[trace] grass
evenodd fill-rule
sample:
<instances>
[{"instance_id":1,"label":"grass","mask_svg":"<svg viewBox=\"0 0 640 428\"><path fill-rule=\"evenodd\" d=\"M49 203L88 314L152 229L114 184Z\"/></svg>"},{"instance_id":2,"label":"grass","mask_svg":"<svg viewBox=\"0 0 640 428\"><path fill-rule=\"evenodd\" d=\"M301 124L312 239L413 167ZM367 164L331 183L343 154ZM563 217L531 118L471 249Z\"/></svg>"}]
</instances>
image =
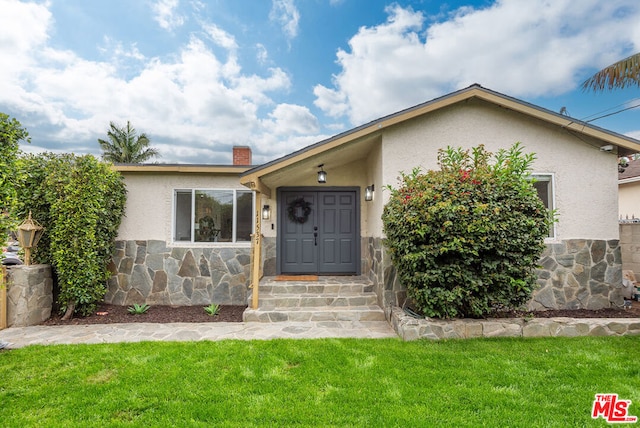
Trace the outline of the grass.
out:
<instances>
[{"instance_id":1,"label":"grass","mask_svg":"<svg viewBox=\"0 0 640 428\"><path fill-rule=\"evenodd\" d=\"M36 346L0 353L0 426L84 427L89 426L354 426L539 427L608 426L603 419L593 420L589 417L595 393L617 393L621 399L633 400L629 413L640 417L640 336L600 338L492 339L436 342L418 341L341 339L197 342L157 342L89 345Z\"/></svg>"}]
</instances>

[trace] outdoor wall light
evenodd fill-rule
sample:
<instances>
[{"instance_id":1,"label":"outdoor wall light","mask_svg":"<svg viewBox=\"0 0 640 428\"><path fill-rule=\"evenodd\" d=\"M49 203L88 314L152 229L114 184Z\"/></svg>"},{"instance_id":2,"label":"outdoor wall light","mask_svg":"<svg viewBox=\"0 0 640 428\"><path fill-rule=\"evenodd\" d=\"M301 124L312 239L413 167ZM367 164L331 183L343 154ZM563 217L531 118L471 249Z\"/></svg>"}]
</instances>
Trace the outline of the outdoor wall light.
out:
<instances>
[{"instance_id":1,"label":"outdoor wall light","mask_svg":"<svg viewBox=\"0 0 640 428\"><path fill-rule=\"evenodd\" d=\"M262 219L265 220L270 220L271 214L270 206L268 205L264 205L262 209Z\"/></svg>"},{"instance_id":2,"label":"outdoor wall light","mask_svg":"<svg viewBox=\"0 0 640 428\"><path fill-rule=\"evenodd\" d=\"M318 171L317 179L318 183L326 183L327 175L327 174L323 169L324 164L317 165L319 169L320 167L320 171Z\"/></svg>"},{"instance_id":3,"label":"outdoor wall light","mask_svg":"<svg viewBox=\"0 0 640 428\"><path fill-rule=\"evenodd\" d=\"M43 233L44 229L38 222L32 219L30 210L28 218L18 227L17 234L18 240L20 244L25 251L25 265L30 266L30 261L31 249L35 248Z\"/></svg>"},{"instance_id":4,"label":"outdoor wall light","mask_svg":"<svg viewBox=\"0 0 640 428\"><path fill-rule=\"evenodd\" d=\"M374 196L375 185L374 187L373 183L371 186L367 186L365 189L365 192L364 197L365 201L372 201Z\"/></svg>"}]
</instances>

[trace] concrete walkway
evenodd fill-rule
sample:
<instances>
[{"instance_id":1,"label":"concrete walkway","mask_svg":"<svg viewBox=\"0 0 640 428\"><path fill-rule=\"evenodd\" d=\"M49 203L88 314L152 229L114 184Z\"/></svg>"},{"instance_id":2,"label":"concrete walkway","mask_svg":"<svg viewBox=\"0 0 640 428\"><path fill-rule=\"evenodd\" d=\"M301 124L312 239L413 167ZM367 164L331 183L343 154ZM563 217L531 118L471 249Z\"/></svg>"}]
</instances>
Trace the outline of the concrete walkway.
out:
<instances>
[{"instance_id":1,"label":"concrete walkway","mask_svg":"<svg viewBox=\"0 0 640 428\"><path fill-rule=\"evenodd\" d=\"M227 323L169 323L165 324L151 323L110 324L60 326L44 326L16 327L0 330L0 348L13 349L31 345L116 343L122 342L161 341L197 341L208 340L213 341L229 339L246 340L264 340L282 338L312 339L317 338L389 338L398 336L386 321L329 321L321 322Z\"/></svg>"}]
</instances>

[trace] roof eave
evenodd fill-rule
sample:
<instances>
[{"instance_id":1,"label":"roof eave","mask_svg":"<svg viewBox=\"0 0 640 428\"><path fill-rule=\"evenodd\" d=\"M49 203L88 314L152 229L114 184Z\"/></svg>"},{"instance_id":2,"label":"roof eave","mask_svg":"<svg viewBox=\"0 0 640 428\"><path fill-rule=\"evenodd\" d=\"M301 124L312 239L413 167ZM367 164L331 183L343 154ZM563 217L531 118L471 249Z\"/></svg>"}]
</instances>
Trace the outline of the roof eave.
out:
<instances>
[{"instance_id":1,"label":"roof eave","mask_svg":"<svg viewBox=\"0 0 640 428\"><path fill-rule=\"evenodd\" d=\"M640 141L586 123L482 87L476 84L469 87L384 117L306 147L283 157L246 171L240 178L243 185L253 182L258 182L260 178L270 173L367 135L371 135L384 129L415 117L473 98L481 99L502 107L522 113L556 125L568 130L599 139L623 149L624 154L640 152Z\"/></svg>"},{"instance_id":2,"label":"roof eave","mask_svg":"<svg viewBox=\"0 0 640 428\"><path fill-rule=\"evenodd\" d=\"M111 168L122 173L196 173L219 174L239 175L251 169L251 166L217 165L205 165L183 164L114 164Z\"/></svg>"}]
</instances>

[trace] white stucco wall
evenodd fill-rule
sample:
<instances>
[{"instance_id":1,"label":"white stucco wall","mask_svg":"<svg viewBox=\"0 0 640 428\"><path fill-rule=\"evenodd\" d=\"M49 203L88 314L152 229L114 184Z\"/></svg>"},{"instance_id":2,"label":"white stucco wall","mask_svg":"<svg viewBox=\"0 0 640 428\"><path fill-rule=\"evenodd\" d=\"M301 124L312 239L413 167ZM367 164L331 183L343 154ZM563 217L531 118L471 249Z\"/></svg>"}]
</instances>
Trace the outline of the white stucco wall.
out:
<instances>
[{"instance_id":1,"label":"white stucco wall","mask_svg":"<svg viewBox=\"0 0 640 428\"><path fill-rule=\"evenodd\" d=\"M381 216L383 211L385 202L388 200L388 192L384 188L382 149L382 144L378 143L373 148L366 160L368 167L366 178L368 185L375 184L374 201L367 202L363 202L363 217L362 236L371 237L379 237L383 235Z\"/></svg>"},{"instance_id":2,"label":"white stucco wall","mask_svg":"<svg viewBox=\"0 0 640 428\"><path fill-rule=\"evenodd\" d=\"M630 183L620 184L618 189L619 193L618 197L619 211L619 218L625 219L640 218L640 181Z\"/></svg>"},{"instance_id":3,"label":"white stucco wall","mask_svg":"<svg viewBox=\"0 0 640 428\"><path fill-rule=\"evenodd\" d=\"M239 177L235 175L216 176L196 174L162 173L123 173L127 190L127 199L125 211L125 216L119 229L117 240L163 240L167 242L172 242L173 197L176 189L248 189L239 183Z\"/></svg>"},{"instance_id":4,"label":"white stucco wall","mask_svg":"<svg viewBox=\"0 0 640 428\"><path fill-rule=\"evenodd\" d=\"M410 172L412 168L419 166L425 169L437 169L437 150L449 146L469 148L482 143L489 150L494 152L501 148L507 148L518 141L522 143L526 152L534 152L537 157L533 167L534 173L555 173L555 205L559 220L556 226L556 240L573 239L618 239L617 159L615 154L600 151L600 141L586 142L584 136L577 137L554 126L484 102L473 100L416 119L385 130L383 137L382 154L382 184L397 186L398 171ZM382 220L374 217L369 227L372 233L382 230ZM388 199L388 193L382 192L385 203Z\"/></svg>"}]
</instances>

